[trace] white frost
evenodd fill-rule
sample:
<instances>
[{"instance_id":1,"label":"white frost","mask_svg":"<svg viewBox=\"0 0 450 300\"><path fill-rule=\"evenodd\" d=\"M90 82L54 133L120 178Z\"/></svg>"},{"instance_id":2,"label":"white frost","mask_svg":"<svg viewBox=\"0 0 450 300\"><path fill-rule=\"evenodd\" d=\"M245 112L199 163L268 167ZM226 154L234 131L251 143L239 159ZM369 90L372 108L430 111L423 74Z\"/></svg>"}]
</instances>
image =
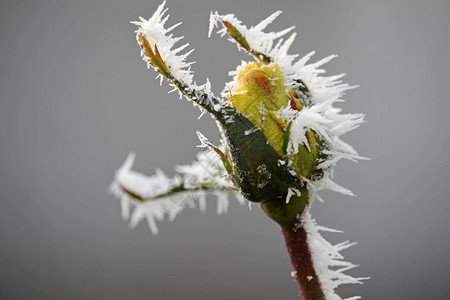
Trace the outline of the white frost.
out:
<instances>
[{"instance_id":1,"label":"white frost","mask_svg":"<svg viewBox=\"0 0 450 300\"><path fill-rule=\"evenodd\" d=\"M343 260L343 256L339 252L354 245L356 243L349 243L348 241L334 245L331 244L323 238L319 231L340 232L336 230L320 226L317 226L315 220L311 218L311 215L308 209L303 215L300 220L301 224L307 233L307 239L311 254L315 270L321 284L324 293L327 300L343 300L340 296L336 294L335 289L342 284L362 284L362 281L370 278L365 277L359 277L355 278L342 272L346 271L354 268L358 266ZM344 300L360 299L359 295L353 297L347 298Z\"/></svg>"},{"instance_id":2,"label":"white frost","mask_svg":"<svg viewBox=\"0 0 450 300\"><path fill-rule=\"evenodd\" d=\"M176 48L175 44L184 37L173 37L172 30L179 26L181 22L165 29L165 24L170 16L164 14L169 10L164 8L166 2L164 1L155 12L152 17L147 20L139 16L139 21L134 21L130 23L140 26L136 32L136 38L139 44L142 46L139 36L142 34L149 43L151 48L154 53L159 53L163 62L167 67L168 71L175 81L177 81L184 87L178 86L173 81L169 84L174 88L170 92L178 90L180 98L187 93L191 95L185 97L195 105L193 106L198 106L203 114L204 110L203 105L212 105L215 110L219 112L224 108L226 101L215 98L211 90L211 84L208 79L204 85L197 85L193 80L193 73L190 66L195 62L187 62L186 59L193 50L183 52L189 46L189 42ZM152 65L152 59L146 55L144 50L141 50L142 59L147 62L148 68L153 67L158 73L158 67ZM157 78L160 78L160 82L164 81L162 74L158 74ZM204 103L201 106L199 101Z\"/></svg>"},{"instance_id":3,"label":"white frost","mask_svg":"<svg viewBox=\"0 0 450 300\"><path fill-rule=\"evenodd\" d=\"M178 37L174 38L170 32L181 24L181 22L174 25L166 29L164 26L170 15L164 16L167 11L164 7L166 2L165 0L158 8L152 16L152 17L147 20L139 16L140 21L134 21L130 23L140 26L137 32L136 30L138 43L140 43L138 35L142 33L149 42L153 50L157 47L162 59L170 70L171 73L176 79L189 85L192 84L193 76L190 67L194 62L187 63L185 58L194 50L191 50L186 53L180 55L180 52L184 50L189 44L185 44L177 48L174 48L175 43L182 39L182 37ZM141 51L141 55L147 63L149 68L151 66L149 58L145 56L143 51Z\"/></svg>"},{"instance_id":4,"label":"white frost","mask_svg":"<svg viewBox=\"0 0 450 300\"><path fill-rule=\"evenodd\" d=\"M227 176L222 163L216 153L209 150L199 153L193 164L177 166L176 171L180 174L172 178L167 177L161 170L157 170L154 176L146 176L132 170L135 157L134 153L130 154L124 163L117 171L114 180L110 186L110 192L121 200L122 219L130 221L130 228L134 228L141 220L146 220L153 234L158 234L157 221L161 221L167 216L171 221L186 208L192 208L198 206L201 212L206 212L206 195L209 191L197 190L201 186L208 187L213 195L217 195L217 214L227 213L229 204L228 195L232 190L233 184ZM183 182L186 192L169 195L165 195L170 189L179 185ZM149 200L142 202L132 195L136 195ZM243 205L242 197L237 197L238 202Z\"/></svg>"},{"instance_id":5,"label":"white frost","mask_svg":"<svg viewBox=\"0 0 450 300\"><path fill-rule=\"evenodd\" d=\"M297 189L293 188L289 188L288 191L286 198L286 204L288 204L289 203L292 196L294 195L301 196L301 192Z\"/></svg>"}]
</instances>

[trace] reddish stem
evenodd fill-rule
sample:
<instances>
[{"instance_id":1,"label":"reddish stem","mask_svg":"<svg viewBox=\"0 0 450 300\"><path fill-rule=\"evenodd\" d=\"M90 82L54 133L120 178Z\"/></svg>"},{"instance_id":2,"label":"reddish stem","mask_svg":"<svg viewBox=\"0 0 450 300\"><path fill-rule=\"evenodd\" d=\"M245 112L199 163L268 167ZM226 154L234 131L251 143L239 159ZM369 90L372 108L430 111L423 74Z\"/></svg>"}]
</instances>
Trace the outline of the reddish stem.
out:
<instances>
[{"instance_id":1,"label":"reddish stem","mask_svg":"<svg viewBox=\"0 0 450 300\"><path fill-rule=\"evenodd\" d=\"M304 300L325 300L325 296L321 288L321 285L318 277L315 271L309 247L307 241L307 234L302 227L297 228L294 224L287 226L283 226L282 231L291 260L291 264L296 272L296 280L300 287L301 293L303 296Z\"/></svg>"}]
</instances>

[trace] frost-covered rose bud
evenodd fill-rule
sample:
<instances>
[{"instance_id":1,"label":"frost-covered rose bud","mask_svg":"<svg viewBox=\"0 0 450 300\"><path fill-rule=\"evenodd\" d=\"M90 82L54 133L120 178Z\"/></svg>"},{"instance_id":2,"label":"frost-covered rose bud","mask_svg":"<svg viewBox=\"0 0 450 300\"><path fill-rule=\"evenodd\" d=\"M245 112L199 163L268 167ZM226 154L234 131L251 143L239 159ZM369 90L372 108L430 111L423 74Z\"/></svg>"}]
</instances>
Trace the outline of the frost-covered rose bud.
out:
<instances>
[{"instance_id":1,"label":"frost-covered rose bud","mask_svg":"<svg viewBox=\"0 0 450 300\"><path fill-rule=\"evenodd\" d=\"M284 83L283 75L278 65L273 63L262 65L257 62L249 64L238 71L238 87L232 97L230 97L231 103L251 121L256 126L262 131L272 146L280 156L287 158L290 164L295 170L299 176L310 178L316 165L319 154L316 135L311 129L305 133L307 143L298 146L298 154L287 154L287 144L289 140L290 130L290 124L278 116L278 111L283 108L288 107L299 112L304 106L300 90L292 89L287 93Z\"/></svg>"},{"instance_id":2,"label":"frost-covered rose bud","mask_svg":"<svg viewBox=\"0 0 450 300\"><path fill-rule=\"evenodd\" d=\"M285 198L291 188L298 188L302 183L286 162L281 150L283 141L271 143L264 134L264 127L252 121L246 113L214 97L207 86L197 86L193 84L189 72L180 69L179 65L164 60L164 53L160 52L157 44L152 45L152 37L147 30L149 21L145 23L138 23L142 27L137 33L137 39L142 49L142 54L145 60L163 76L169 79L185 96L210 114L217 122L222 131L228 155L224 154L219 148L203 141L205 145L213 149L220 156L229 175L239 190L246 199L253 202L260 202ZM278 86L276 94L286 98L275 107L269 107L275 119L276 109L283 107L287 96L282 93L282 86ZM258 110L260 106L259 102L250 103L251 108ZM160 41L163 47L165 43L170 45L173 41L169 39ZM259 88L253 89L257 94L266 93ZM248 74L252 82L252 72L265 72L255 69ZM267 102L273 101L270 97L266 97ZM260 76L263 81L268 79ZM277 143L277 148L272 147Z\"/></svg>"},{"instance_id":3,"label":"frost-covered rose bud","mask_svg":"<svg viewBox=\"0 0 450 300\"><path fill-rule=\"evenodd\" d=\"M352 263L344 262L339 252L352 245L344 242L333 246L319 234L319 230L331 230L324 227L317 227L309 212L313 199L320 199L316 191L327 189L350 195L350 191L338 185L332 180L335 163L341 159L357 160L361 158L351 146L340 139L341 135L358 127L363 121L363 114L340 114L340 109L333 106L351 86L339 81L343 75L323 76L324 70L319 68L335 56L331 56L313 63L308 63L313 51L300 59L287 52L295 38L295 33L283 38L293 27L277 32L267 32L263 31L281 12L276 12L256 25L249 28L244 25L232 14L222 15L211 13L209 35L219 23L224 27L217 32L223 35L228 33L231 40L254 58L255 62L245 62L233 72L234 78L226 87L223 98L214 96L208 79L204 85L196 85L189 63L186 59L190 52L183 52L187 45L175 46L180 39L173 37L171 31L181 23L165 28L167 19L164 1L150 19L132 22L140 27L136 32L143 59L160 74L161 81L166 77L171 85L195 105L215 119L222 135L222 144L217 147L209 143L203 135L199 134L202 145L210 149L200 152L192 165L177 167L178 175L170 179L159 170L154 176L147 177L131 170L134 154L130 156L116 174L110 190L121 199L123 217L130 220L132 228L142 219L147 219L152 232L157 233L156 220L162 220L166 214L171 220L184 209L181 205L187 195L198 197L198 205L203 212L206 208L206 199L202 192L217 194L217 214L226 212L228 205L226 194L238 192L241 205L244 198L253 202L259 202L262 209L271 219L281 225L296 278L305 300L342 299L333 290L339 285L345 283L361 283L362 278L353 278L341 272L353 267ZM133 210L130 217L130 206Z\"/></svg>"}]
</instances>

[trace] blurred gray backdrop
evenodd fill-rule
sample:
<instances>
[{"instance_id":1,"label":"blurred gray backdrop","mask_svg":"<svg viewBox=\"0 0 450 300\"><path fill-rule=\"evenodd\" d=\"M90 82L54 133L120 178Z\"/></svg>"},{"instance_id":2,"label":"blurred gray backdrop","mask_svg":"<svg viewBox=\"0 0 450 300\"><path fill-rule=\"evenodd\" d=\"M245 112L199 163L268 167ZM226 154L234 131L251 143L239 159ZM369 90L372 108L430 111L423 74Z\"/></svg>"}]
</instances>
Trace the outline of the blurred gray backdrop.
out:
<instances>
[{"instance_id":1,"label":"blurred gray backdrop","mask_svg":"<svg viewBox=\"0 0 450 300\"><path fill-rule=\"evenodd\" d=\"M151 16L160 1L1 1L0 24L0 299L297 299L298 288L290 276L291 269L279 228L255 206L252 211L233 202L228 215L216 216L213 197L206 214L188 209L172 223L166 221L160 224L160 235L154 237L143 223L132 232L121 219L118 201L106 192L114 173L131 150L137 153L136 169L149 175L158 166L170 175L174 164L190 163L198 149L197 128L213 140L218 140L218 130L208 115L197 121L199 111L186 101L179 101L175 94L167 94L169 87L154 80L156 74L141 61L131 20ZM315 203L312 212L319 224L344 230L343 234L326 235L332 242L359 241L358 245L345 251L346 259L362 265L349 273L373 278L361 286L345 286L339 289L342 296L361 295L365 299L448 299L450 260L449 175L450 43L450 1L275 1L209 0L181 1L169 0L170 25L183 20L175 34L183 35L196 51L191 55L197 82L202 83L209 77L217 94L221 90L230 70L248 57L233 45L215 34L207 40L209 11L233 12L248 25L253 25L276 10L285 11L269 29L276 31L294 24L299 35L290 52L303 54L317 50L314 60L336 53L339 57L325 66L328 74L347 73L346 82L361 85L358 89L350 91L341 107L347 112L365 112L368 122L344 138L373 161L357 163L341 162L336 171L336 181L354 191L359 197L353 198L333 193L322 193L327 203Z\"/></svg>"}]
</instances>

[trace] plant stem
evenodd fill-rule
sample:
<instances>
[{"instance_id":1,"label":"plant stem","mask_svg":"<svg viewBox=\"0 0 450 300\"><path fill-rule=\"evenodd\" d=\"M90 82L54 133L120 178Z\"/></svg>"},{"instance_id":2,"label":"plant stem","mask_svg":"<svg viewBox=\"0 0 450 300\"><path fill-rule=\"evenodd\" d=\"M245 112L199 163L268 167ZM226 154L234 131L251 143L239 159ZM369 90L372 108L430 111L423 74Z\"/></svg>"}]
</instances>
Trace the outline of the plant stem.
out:
<instances>
[{"instance_id":1,"label":"plant stem","mask_svg":"<svg viewBox=\"0 0 450 300\"><path fill-rule=\"evenodd\" d=\"M321 288L321 284L315 270L307 238L307 234L303 227L299 226L299 221L298 217L305 211L309 202L309 194L306 187L297 188L301 195L292 195L288 203L282 199L276 199L269 201L262 202L261 207L266 214L269 217L280 225L286 242L286 246L290 256L292 265L294 267L296 280L300 286L301 293L305 300L325 300L325 296Z\"/></svg>"},{"instance_id":2,"label":"plant stem","mask_svg":"<svg viewBox=\"0 0 450 300\"><path fill-rule=\"evenodd\" d=\"M303 228L304 227L297 227L294 225L286 225L282 227L282 231L291 260L291 264L296 272L295 277L300 287L301 293L303 296L304 300L325 300L325 296L321 288L321 284L314 267L310 250L307 241L307 234Z\"/></svg>"}]
</instances>

